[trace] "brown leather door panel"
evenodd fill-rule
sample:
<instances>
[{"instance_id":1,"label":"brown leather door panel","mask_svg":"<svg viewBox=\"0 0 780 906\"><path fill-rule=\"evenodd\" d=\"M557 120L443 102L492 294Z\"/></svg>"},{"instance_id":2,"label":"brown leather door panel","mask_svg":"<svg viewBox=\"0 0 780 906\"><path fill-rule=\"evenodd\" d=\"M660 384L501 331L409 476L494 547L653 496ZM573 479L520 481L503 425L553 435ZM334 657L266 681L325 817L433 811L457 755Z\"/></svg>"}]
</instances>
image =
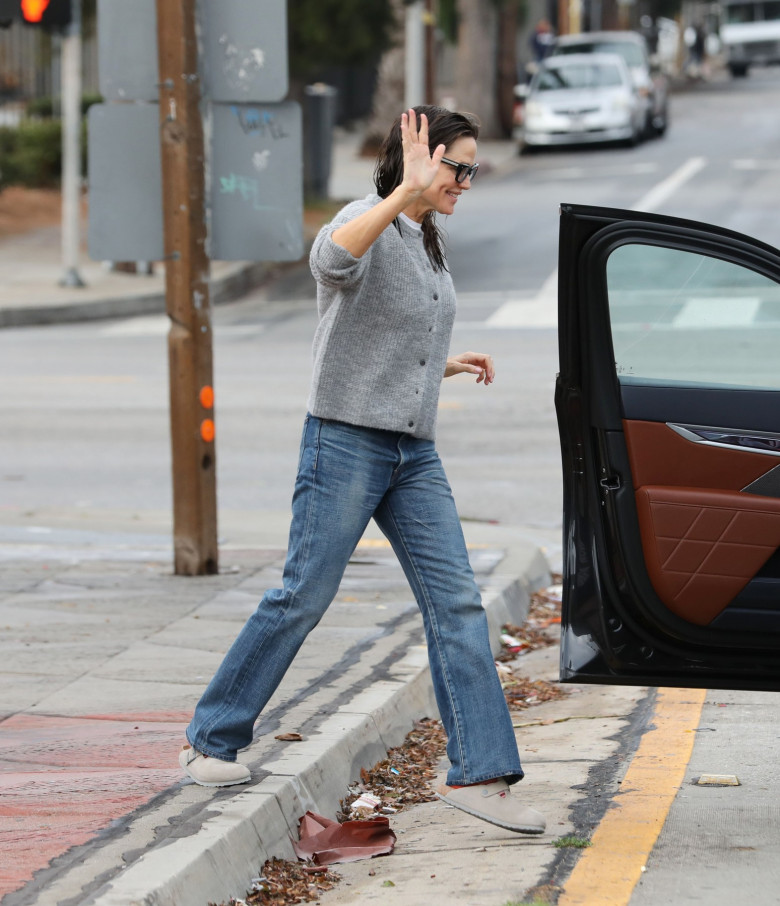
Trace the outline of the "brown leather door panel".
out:
<instances>
[{"instance_id":1,"label":"brown leather door panel","mask_svg":"<svg viewBox=\"0 0 780 906\"><path fill-rule=\"evenodd\" d=\"M737 448L727 449L692 442L683 438L664 423L624 419L623 423L635 490L648 485L695 487L740 490L770 470L780 462L777 458Z\"/></svg>"},{"instance_id":2,"label":"brown leather door panel","mask_svg":"<svg viewBox=\"0 0 780 906\"><path fill-rule=\"evenodd\" d=\"M720 613L754 576L780 545L780 500L729 491L661 486L641 487L636 493L640 529L646 566L656 593L671 611L686 620L698 625L707 625Z\"/></svg>"},{"instance_id":3,"label":"brown leather door panel","mask_svg":"<svg viewBox=\"0 0 780 906\"><path fill-rule=\"evenodd\" d=\"M779 464L776 458L745 450L714 447L688 441L663 423L625 420L624 425L635 492L644 557L651 582L660 599L675 614L692 623L706 626L729 605L780 546L780 499L739 492Z\"/></svg>"}]
</instances>

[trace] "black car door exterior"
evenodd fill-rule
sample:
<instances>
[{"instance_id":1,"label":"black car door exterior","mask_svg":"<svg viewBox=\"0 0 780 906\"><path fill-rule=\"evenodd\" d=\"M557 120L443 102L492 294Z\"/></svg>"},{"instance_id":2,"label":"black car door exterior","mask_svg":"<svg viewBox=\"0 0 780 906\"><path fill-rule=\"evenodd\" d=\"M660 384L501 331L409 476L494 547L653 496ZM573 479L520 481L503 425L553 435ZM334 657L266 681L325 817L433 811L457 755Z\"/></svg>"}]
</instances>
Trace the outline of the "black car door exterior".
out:
<instances>
[{"instance_id":1,"label":"black car door exterior","mask_svg":"<svg viewBox=\"0 0 780 906\"><path fill-rule=\"evenodd\" d=\"M561 442L564 486L564 560L561 679L567 681L780 690L780 251L760 242L714 226L644 213L562 204L559 253L559 370L555 398Z\"/></svg>"}]
</instances>

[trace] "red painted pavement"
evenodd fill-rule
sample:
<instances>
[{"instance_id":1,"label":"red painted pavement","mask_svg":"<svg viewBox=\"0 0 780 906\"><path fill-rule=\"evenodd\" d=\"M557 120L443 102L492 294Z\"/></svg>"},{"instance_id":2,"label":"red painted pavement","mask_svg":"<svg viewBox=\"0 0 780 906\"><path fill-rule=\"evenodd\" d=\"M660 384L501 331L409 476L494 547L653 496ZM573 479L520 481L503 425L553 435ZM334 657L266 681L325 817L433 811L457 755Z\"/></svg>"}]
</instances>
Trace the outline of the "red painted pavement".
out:
<instances>
[{"instance_id":1,"label":"red painted pavement","mask_svg":"<svg viewBox=\"0 0 780 906\"><path fill-rule=\"evenodd\" d=\"M36 872L74 846L87 842L113 821L129 813L183 778L176 761L190 715L178 712L151 712L147 713L72 717L18 714L0 724L0 897L27 884Z\"/></svg>"}]
</instances>

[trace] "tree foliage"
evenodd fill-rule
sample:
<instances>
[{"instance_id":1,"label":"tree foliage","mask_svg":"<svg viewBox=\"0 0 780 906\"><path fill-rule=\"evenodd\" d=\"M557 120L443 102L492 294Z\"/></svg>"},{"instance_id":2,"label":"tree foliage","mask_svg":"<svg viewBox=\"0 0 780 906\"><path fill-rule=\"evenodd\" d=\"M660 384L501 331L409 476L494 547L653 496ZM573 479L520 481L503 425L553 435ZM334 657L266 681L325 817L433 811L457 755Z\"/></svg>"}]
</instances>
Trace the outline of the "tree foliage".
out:
<instances>
[{"instance_id":1,"label":"tree foliage","mask_svg":"<svg viewBox=\"0 0 780 906\"><path fill-rule=\"evenodd\" d=\"M456 0L439 0L437 18L437 24L446 40L453 44L457 42L458 21L457 4Z\"/></svg>"},{"instance_id":2,"label":"tree foliage","mask_svg":"<svg viewBox=\"0 0 780 906\"><path fill-rule=\"evenodd\" d=\"M288 0L289 61L291 77L306 78L329 66L370 64L376 62L390 44L392 27L394 23L390 0Z\"/></svg>"}]
</instances>

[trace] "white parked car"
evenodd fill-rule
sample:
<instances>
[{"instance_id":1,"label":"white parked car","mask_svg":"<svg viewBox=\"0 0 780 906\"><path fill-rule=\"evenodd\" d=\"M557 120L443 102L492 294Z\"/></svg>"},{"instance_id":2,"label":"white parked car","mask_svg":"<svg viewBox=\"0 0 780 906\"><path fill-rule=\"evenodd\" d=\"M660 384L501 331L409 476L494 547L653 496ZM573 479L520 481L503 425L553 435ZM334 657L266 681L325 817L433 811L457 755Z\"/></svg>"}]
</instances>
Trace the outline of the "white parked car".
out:
<instances>
[{"instance_id":1,"label":"white parked car","mask_svg":"<svg viewBox=\"0 0 780 906\"><path fill-rule=\"evenodd\" d=\"M543 146L604 142L637 143L643 134L645 113L644 106L625 63L617 54L591 54L550 56L541 63L526 92L522 121L517 131L521 153Z\"/></svg>"},{"instance_id":2,"label":"white parked car","mask_svg":"<svg viewBox=\"0 0 780 906\"><path fill-rule=\"evenodd\" d=\"M662 70L658 59L650 56L646 40L641 34L631 31L606 31L564 35L557 38L552 44L548 55L558 55L590 53L615 53L622 57L629 69L636 89L645 107L645 121L644 130L646 135L664 135L669 123L668 98L668 81Z\"/></svg>"},{"instance_id":3,"label":"white parked car","mask_svg":"<svg viewBox=\"0 0 780 906\"><path fill-rule=\"evenodd\" d=\"M726 56L727 65L733 77L747 76L751 66L780 64L780 3L775 0L722 0L721 7L722 22L720 28L720 37Z\"/></svg>"}]
</instances>

